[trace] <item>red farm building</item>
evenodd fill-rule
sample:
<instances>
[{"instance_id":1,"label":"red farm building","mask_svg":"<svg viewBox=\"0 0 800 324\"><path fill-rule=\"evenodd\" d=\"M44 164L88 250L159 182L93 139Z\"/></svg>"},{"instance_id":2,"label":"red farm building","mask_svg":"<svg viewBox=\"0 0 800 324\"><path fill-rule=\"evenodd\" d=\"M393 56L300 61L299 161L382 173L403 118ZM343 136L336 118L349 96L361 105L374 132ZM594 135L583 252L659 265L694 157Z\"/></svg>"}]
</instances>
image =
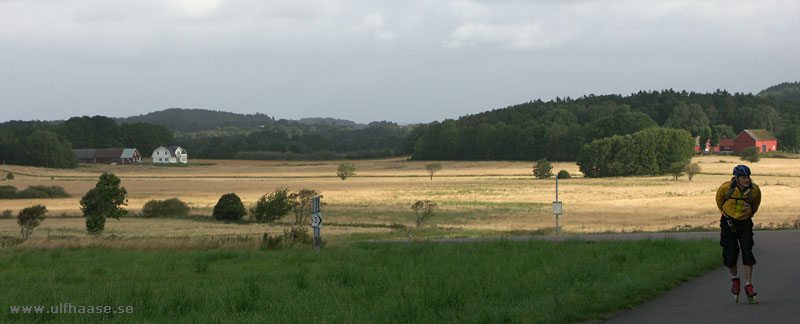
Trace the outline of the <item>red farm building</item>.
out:
<instances>
[{"instance_id":1,"label":"red farm building","mask_svg":"<svg viewBox=\"0 0 800 324\"><path fill-rule=\"evenodd\" d=\"M734 139L734 148L733 150L735 154L739 154L744 149L750 147L758 147L760 153L775 151L777 147L777 138L770 132L764 129L753 129L749 130L745 129Z\"/></svg>"},{"instance_id":2,"label":"red farm building","mask_svg":"<svg viewBox=\"0 0 800 324\"><path fill-rule=\"evenodd\" d=\"M141 156L135 148L133 149L78 149L74 150L78 161L84 163L118 163L123 164L142 163Z\"/></svg>"}]
</instances>

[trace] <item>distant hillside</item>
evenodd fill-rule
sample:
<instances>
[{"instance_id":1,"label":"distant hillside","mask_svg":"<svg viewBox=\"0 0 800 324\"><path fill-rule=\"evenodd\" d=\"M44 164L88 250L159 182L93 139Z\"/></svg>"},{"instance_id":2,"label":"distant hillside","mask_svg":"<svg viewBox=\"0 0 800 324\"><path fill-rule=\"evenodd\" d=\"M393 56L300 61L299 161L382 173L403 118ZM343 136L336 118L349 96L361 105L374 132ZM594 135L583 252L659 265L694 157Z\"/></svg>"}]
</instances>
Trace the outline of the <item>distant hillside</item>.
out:
<instances>
[{"instance_id":1,"label":"distant hillside","mask_svg":"<svg viewBox=\"0 0 800 324\"><path fill-rule=\"evenodd\" d=\"M361 124L351 121L342 119L326 118L303 118L297 121L301 124L310 125L322 125L334 127L351 127L355 129L363 129L368 125Z\"/></svg>"},{"instance_id":2,"label":"distant hillside","mask_svg":"<svg viewBox=\"0 0 800 324\"><path fill-rule=\"evenodd\" d=\"M241 114L228 112L199 109L170 108L165 110L148 113L148 114L116 119L119 124L143 122L165 126L171 130L183 133L190 133L216 130L233 127L243 131L255 128L262 128L273 125L294 126L305 130L313 126L320 126L325 128L338 127L349 127L355 129L364 129L367 125L359 124L349 120L330 118L303 118L299 120L287 120L283 119L277 120L265 114L258 113L254 114Z\"/></svg>"},{"instance_id":3,"label":"distant hillside","mask_svg":"<svg viewBox=\"0 0 800 324\"><path fill-rule=\"evenodd\" d=\"M787 101L795 103L800 103L800 82L785 82L778 85L772 86L760 92L758 95L762 97L766 97L781 101Z\"/></svg>"},{"instance_id":4,"label":"distant hillside","mask_svg":"<svg viewBox=\"0 0 800 324\"><path fill-rule=\"evenodd\" d=\"M171 130L181 132L193 132L207 130L211 130L220 127L234 126L243 129L265 125L270 125L275 123L274 119L265 114L239 114L228 112L197 109L170 108L165 110L148 113L148 114L116 119L118 123L132 123L143 122L152 124L163 125Z\"/></svg>"}]
</instances>

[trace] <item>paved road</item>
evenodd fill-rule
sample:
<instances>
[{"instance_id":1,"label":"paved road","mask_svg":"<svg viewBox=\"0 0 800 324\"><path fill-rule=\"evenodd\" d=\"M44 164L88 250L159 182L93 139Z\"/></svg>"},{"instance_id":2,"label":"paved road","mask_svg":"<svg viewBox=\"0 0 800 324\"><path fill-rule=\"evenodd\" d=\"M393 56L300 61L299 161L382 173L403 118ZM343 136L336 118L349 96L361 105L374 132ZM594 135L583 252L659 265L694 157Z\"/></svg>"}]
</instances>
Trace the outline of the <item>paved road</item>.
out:
<instances>
[{"instance_id":1,"label":"paved road","mask_svg":"<svg viewBox=\"0 0 800 324\"><path fill-rule=\"evenodd\" d=\"M727 324L740 323L800 323L800 231L756 231L754 253L758 262L754 267L754 286L758 295L759 305L748 305L743 291L739 304L735 304L730 289L730 276L726 268L722 267L705 275L680 286L647 302L632 310L619 313L609 318L606 323L723 323ZM743 274L740 265L740 276Z\"/></svg>"},{"instance_id":2,"label":"paved road","mask_svg":"<svg viewBox=\"0 0 800 324\"><path fill-rule=\"evenodd\" d=\"M800 230L784 231L756 231L755 238L754 254L758 262L754 267L753 283L758 294L759 305L751 305L746 302L746 296L742 290L739 304L735 304L733 296L730 292L730 275L727 269L721 265L718 269L684 284L649 301L632 310L624 311L611 316L603 322L612 323L721 323L727 324L744 323L748 324L763 323L800 323ZM679 239L719 238L719 232L690 232L684 233L597 234L576 236L509 237L504 239L521 241L535 239L555 241L574 240L618 240L661 239L669 237ZM496 240L499 238L459 238L455 239L426 240L438 242L459 242ZM740 256L740 276L743 278Z\"/></svg>"}]
</instances>

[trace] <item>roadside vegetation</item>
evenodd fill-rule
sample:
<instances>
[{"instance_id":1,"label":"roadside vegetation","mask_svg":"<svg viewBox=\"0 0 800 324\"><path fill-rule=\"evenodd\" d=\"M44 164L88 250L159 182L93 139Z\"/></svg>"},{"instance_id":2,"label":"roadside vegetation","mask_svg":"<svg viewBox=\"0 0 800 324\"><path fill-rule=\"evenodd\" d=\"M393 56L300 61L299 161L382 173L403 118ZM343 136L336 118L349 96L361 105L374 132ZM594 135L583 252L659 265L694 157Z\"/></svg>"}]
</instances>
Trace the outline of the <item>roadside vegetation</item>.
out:
<instances>
[{"instance_id":1,"label":"roadside vegetation","mask_svg":"<svg viewBox=\"0 0 800 324\"><path fill-rule=\"evenodd\" d=\"M604 318L607 314L632 307L683 282L719 266L718 245L711 240L692 241L661 240L632 242L520 242L504 241L471 243L375 244L357 244L345 249L253 251L145 252L93 249L38 251L4 250L0 257L0 300L0 323L56 321L105 322L112 319L124 322L180 322L203 323L234 322L436 323L447 322L472 323L552 323L577 322ZM80 305L133 306L133 314L9 314L10 305L39 305L56 306L65 302ZM41 278L51 278L44 285Z\"/></svg>"}]
</instances>

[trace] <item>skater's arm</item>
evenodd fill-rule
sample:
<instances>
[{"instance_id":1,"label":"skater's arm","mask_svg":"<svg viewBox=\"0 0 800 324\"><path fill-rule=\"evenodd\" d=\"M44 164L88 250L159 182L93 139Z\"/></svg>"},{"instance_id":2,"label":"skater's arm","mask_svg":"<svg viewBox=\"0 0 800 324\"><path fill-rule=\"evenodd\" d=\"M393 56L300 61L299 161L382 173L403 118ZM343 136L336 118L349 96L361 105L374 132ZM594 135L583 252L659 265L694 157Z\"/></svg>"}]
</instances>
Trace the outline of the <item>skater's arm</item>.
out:
<instances>
[{"instance_id":1,"label":"skater's arm","mask_svg":"<svg viewBox=\"0 0 800 324\"><path fill-rule=\"evenodd\" d=\"M721 212L724 212L723 208L724 200L725 196L726 196L729 189L724 185L723 185L718 188L718 190L716 194L716 202L718 207Z\"/></svg>"},{"instance_id":2,"label":"skater's arm","mask_svg":"<svg viewBox=\"0 0 800 324\"><path fill-rule=\"evenodd\" d=\"M751 217L755 215L756 211L757 212L760 205L761 199L761 195L760 188L756 186L754 186L754 190L752 198L753 198L752 214Z\"/></svg>"}]
</instances>

